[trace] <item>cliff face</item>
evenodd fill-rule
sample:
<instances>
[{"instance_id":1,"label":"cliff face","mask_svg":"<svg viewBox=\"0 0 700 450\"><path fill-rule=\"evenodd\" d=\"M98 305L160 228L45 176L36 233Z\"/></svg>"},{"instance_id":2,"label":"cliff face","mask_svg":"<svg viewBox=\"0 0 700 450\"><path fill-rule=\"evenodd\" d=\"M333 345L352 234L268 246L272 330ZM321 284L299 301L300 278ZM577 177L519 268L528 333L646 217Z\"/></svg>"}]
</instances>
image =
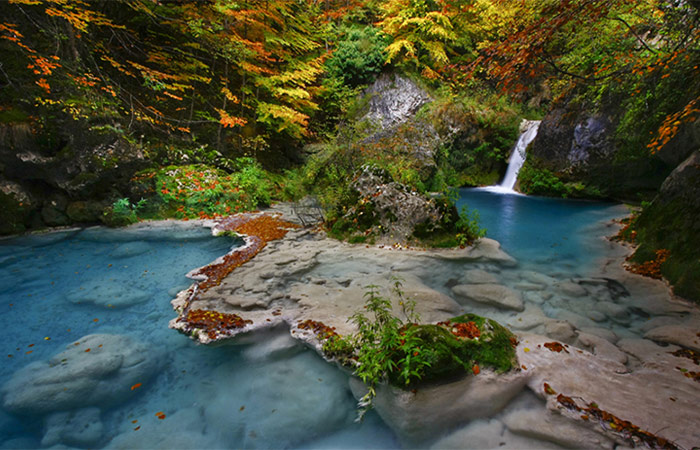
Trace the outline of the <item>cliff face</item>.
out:
<instances>
[{"instance_id":1,"label":"cliff face","mask_svg":"<svg viewBox=\"0 0 700 450\"><path fill-rule=\"evenodd\" d=\"M78 222L98 222L102 216L102 210L117 198L121 197L120 186L126 186L128 180L134 172L146 166L146 160L143 152L139 146L128 141L116 131L90 132L86 124L69 124L51 135L34 131L27 123L19 121L0 125L0 202L1 207L0 234L21 232L27 229L48 226L60 226Z\"/></svg>"},{"instance_id":2,"label":"cliff face","mask_svg":"<svg viewBox=\"0 0 700 450\"><path fill-rule=\"evenodd\" d=\"M558 104L545 117L540 126L539 131L528 152L531 166L550 171L564 183L584 185L588 195L593 192L599 197L623 200L638 201L652 198L665 178L681 160L688 156L688 145L681 143L654 156L630 157L623 155L615 137L616 130L620 117L619 112L611 109L593 112L574 104Z\"/></svg>"}]
</instances>

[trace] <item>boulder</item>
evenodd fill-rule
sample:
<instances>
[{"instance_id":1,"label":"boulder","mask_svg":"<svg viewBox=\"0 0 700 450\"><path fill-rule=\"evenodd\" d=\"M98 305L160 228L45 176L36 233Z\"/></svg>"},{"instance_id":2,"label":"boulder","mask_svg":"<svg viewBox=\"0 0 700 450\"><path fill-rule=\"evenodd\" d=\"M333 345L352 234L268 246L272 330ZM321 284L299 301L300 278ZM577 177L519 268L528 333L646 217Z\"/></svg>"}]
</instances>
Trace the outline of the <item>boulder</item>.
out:
<instances>
[{"instance_id":1,"label":"boulder","mask_svg":"<svg viewBox=\"0 0 700 450\"><path fill-rule=\"evenodd\" d=\"M602 434L592 430L554 412L541 409L524 410L520 409L505 414L502 420L509 431L521 435L553 443L566 448L611 449L615 448L615 442L609 439Z\"/></svg>"},{"instance_id":2,"label":"boulder","mask_svg":"<svg viewBox=\"0 0 700 450\"><path fill-rule=\"evenodd\" d=\"M146 383L155 373L160 364L161 360L157 352L150 351L147 345L135 341L128 336L104 334L88 335L69 345L66 350L45 361L32 363L17 371L0 389L3 407L11 413L41 415L56 411L63 411L92 406L101 406L120 403L128 399L133 393L130 387L137 383Z\"/></svg>"},{"instance_id":3,"label":"boulder","mask_svg":"<svg viewBox=\"0 0 700 450\"><path fill-rule=\"evenodd\" d=\"M476 376L466 376L460 380L435 386L422 387L414 391L407 391L387 385L381 385L377 387L373 405L386 424L392 428L402 442L419 447L433 436L439 435L453 428L457 425L471 420L493 416L503 409L523 389L528 379L527 372L513 371L503 374L498 374L489 370L484 370ZM366 386L354 377L351 381L351 387L356 398L361 398L366 392Z\"/></svg>"},{"instance_id":4,"label":"boulder","mask_svg":"<svg viewBox=\"0 0 700 450\"><path fill-rule=\"evenodd\" d=\"M390 128L404 122L414 115L420 107L432 100L427 92L422 89L411 80L397 74L382 74L367 90L365 94L369 99L369 111L359 120L367 120L378 123L382 129Z\"/></svg>"},{"instance_id":5,"label":"boulder","mask_svg":"<svg viewBox=\"0 0 700 450\"><path fill-rule=\"evenodd\" d=\"M494 284L473 284L469 285L459 285L452 287L452 293L461 298L501 308L510 309L520 311L524 311L524 305L519 293L510 289L505 286Z\"/></svg>"},{"instance_id":6,"label":"boulder","mask_svg":"<svg viewBox=\"0 0 700 450\"><path fill-rule=\"evenodd\" d=\"M462 284L497 284L499 281L496 276L484 270L480 269L471 269L464 272L462 279Z\"/></svg>"}]
</instances>

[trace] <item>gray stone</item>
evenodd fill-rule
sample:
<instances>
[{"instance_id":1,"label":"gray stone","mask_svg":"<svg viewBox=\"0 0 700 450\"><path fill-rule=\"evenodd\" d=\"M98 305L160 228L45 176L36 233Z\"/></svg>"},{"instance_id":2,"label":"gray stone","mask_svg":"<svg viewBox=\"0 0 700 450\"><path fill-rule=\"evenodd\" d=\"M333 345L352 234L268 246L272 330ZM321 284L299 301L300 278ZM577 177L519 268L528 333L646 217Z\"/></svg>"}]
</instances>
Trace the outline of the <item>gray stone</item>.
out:
<instances>
[{"instance_id":1,"label":"gray stone","mask_svg":"<svg viewBox=\"0 0 700 450\"><path fill-rule=\"evenodd\" d=\"M567 448L606 449L613 449L615 443L603 435L557 413L540 409L524 410L520 409L506 413L502 419L506 427L513 433L554 443Z\"/></svg>"},{"instance_id":2,"label":"gray stone","mask_svg":"<svg viewBox=\"0 0 700 450\"><path fill-rule=\"evenodd\" d=\"M604 358L624 364L628 361L628 356L624 353L617 347L605 339L597 336L581 332L579 332L577 346L582 348L586 348L596 355Z\"/></svg>"},{"instance_id":3,"label":"gray stone","mask_svg":"<svg viewBox=\"0 0 700 450\"><path fill-rule=\"evenodd\" d=\"M497 277L490 273L484 270L480 269L471 269L464 272L462 279L463 284L497 284L499 281Z\"/></svg>"},{"instance_id":4,"label":"gray stone","mask_svg":"<svg viewBox=\"0 0 700 450\"><path fill-rule=\"evenodd\" d=\"M384 74L378 78L374 84L369 88L366 94L369 98L369 112L360 120L368 120L374 122L378 122L383 129L390 128L407 120L423 105L431 101L430 96L410 79L397 75Z\"/></svg>"},{"instance_id":5,"label":"gray stone","mask_svg":"<svg viewBox=\"0 0 700 450\"><path fill-rule=\"evenodd\" d=\"M133 393L129 388L136 383L146 383L154 374L160 363L159 352L152 351L144 344L136 342L127 336L102 334L86 335L74 343L69 345L67 349L48 360L32 363L17 371L0 389L4 408L12 413L40 415L53 412L97 405L101 406L125 402Z\"/></svg>"},{"instance_id":6,"label":"gray stone","mask_svg":"<svg viewBox=\"0 0 700 450\"><path fill-rule=\"evenodd\" d=\"M556 283L557 289L564 295L575 298L582 297L586 296L588 293L585 288L577 283L570 281L563 281Z\"/></svg>"},{"instance_id":7,"label":"gray stone","mask_svg":"<svg viewBox=\"0 0 700 450\"><path fill-rule=\"evenodd\" d=\"M650 330L644 334L644 338L656 341L679 345L696 351L700 351L700 326L692 327L677 325L667 325Z\"/></svg>"},{"instance_id":8,"label":"gray stone","mask_svg":"<svg viewBox=\"0 0 700 450\"><path fill-rule=\"evenodd\" d=\"M45 432L41 442L41 446L48 447L58 444L64 444L69 446L90 447L96 446L103 437L104 427L100 417L100 409L93 407L67 412L59 412L49 415L45 420Z\"/></svg>"},{"instance_id":9,"label":"gray stone","mask_svg":"<svg viewBox=\"0 0 700 450\"><path fill-rule=\"evenodd\" d=\"M452 293L461 298L489 305L507 309L512 309L518 311L524 311L524 306L520 294L504 286L495 284L474 284L470 285L459 285L452 287Z\"/></svg>"},{"instance_id":10,"label":"gray stone","mask_svg":"<svg viewBox=\"0 0 700 450\"><path fill-rule=\"evenodd\" d=\"M426 440L453 428L458 424L480 418L490 417L502 410L523 388L528 378L526 373L514 371L504 374L497 374L489 370L483 370L479 375L466 377L458 381L437 386L424 387L414 392L403 390L386 385L378 385L373 405L386 424L396 432L402 442L416 446L425 445ZM366 391L366 387L359 380L351 378L351 387L356 398L360 398Z\"/></svg>"},{"instance_id":11,"label":"gray stone","mask_svg":"<svg viewBox=\"0 0 700 450\"><path fill-rule=\"evenodd\" d=\"M593 309L601 312L612 319L621 320L629 319L629 314L626 307L615 303L606 301L598 302L593 306Z\"/></svg>"},{"instance_id":12,"label":"gray stone","mask_svg":"<svg viewBox=\"0 0 700 450\"><path fill-rule=\"evenodd\" d=\"M545 334L551 338L563 342L568 343L572 343L575 341L577 334L574 329L572 325L568 322L563 320L553 320L545 323Z\"/></svg>"}]
</instances>

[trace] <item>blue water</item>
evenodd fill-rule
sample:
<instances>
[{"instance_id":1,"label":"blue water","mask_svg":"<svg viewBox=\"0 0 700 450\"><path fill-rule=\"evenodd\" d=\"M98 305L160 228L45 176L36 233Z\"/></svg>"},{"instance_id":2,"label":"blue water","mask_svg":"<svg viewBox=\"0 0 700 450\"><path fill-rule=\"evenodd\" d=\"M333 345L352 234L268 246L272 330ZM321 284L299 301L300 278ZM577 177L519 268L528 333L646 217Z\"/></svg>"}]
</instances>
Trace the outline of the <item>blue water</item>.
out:
<instances>
[{"instance_id":1,"label":"blue water","mask_svg":"<svg viewBox=\"0 0 700 450\"><path fill-rule=\"evenodd\" d=\"M566 200L510 194L499 194L477 189L461 189L457 204L458 208L466 207L479 213L481 227L487 230L486 236L500 242L503 249L520 261L526 264L551 266L558 263L566 266L587 269L601 257L600 241L602 229L597 233L591 233L591 229L615 218L621 218L626 212L625 208L618 204L577 200Z\"/></svg>"},{"instance_id":2,"label":"blue water","mask_svg":"<svg viewBox=\"0 0 700 450\"><path fill-rule=\"evenodd\" d=\"M107 383L103 389L114 390L119 398L107 407L76 397L76 411L83 407L98 406L100 412L86 423L77 420L49 437L49 423L63 420L39 405L16 414L0 410L0 448L37 448L54 444L90 448L239 448L341 447L351 441L364 448L398 446L393 435L374 414L361 425L354 424L355 402L348 388L347 376L289 337L285 329L272 335L281 348L269 348L269 344L254 342L236 346L202 347L167 327L174 314L170 302L177 291L191 284L184 274L211 261L237 244L229 238L213 238L208 230L175 226L150 230L115 230L95 228L0 240L0 314L4 337L0 345L0 386L5 385L17 371L31 363L47 360L87 334L111 334L128 336L147 345L141 352L155 368L126 383ZM79 433L90 427L102 430L91 438Z\"/></svg>"},{"instance_id":3,"label":"blue water","mask_svg":"<svg viewBox=\"0 0 700 450\"><path fill-rule=\"evenodd\" d=\"M5 335L0 346L0 387L10 380L21 390L24 380L16 378L18 371L30 382L39 370L27 376L23 369L29 364L46 361L88 334L123 335L147 346L137 351L152 365L150 370L127 382L115 376L113 385L108 382L100 388L114 392L117 398L108 405L77 397L71 411L88 411L90 419L65 418L39 404L22 411L0 410L0 448L39 448L54 445L93 448L398 448L397 438L373 412L360 424L354 424L356 404L349 390L347 375L289 337L287 330L279 329L236 346L202 347L167 327L174 314L169 301L191 282L183 275L227 252L236 242L228 238L213 238L208 230L182 224L149 229L142 228L119 230L99 228L58 232L0 240L0 321ZM546 274L566 267L583 274L601 255L599 224L623 213L619 205L507 195L464 189L458 203L480 212L482 227L524 266L538 266ZM100 429L91 435L81 431ZM40 370L50 372L47 365Z\"/></svg>"}]
</instances>

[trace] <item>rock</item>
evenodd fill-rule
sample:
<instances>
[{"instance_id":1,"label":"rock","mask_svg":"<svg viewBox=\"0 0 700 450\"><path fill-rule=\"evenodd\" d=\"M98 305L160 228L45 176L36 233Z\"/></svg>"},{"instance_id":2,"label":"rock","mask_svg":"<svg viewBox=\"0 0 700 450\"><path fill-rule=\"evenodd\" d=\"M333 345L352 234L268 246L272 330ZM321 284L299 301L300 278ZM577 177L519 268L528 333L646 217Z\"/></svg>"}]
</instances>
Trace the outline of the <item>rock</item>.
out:
<instances>
[{"instance_id":1,"label":"rock","mask_svg":"<svg viewBox=\"0 0 700 450\"><path fill-rule=\"evenodd\" d=\"M519 330L530 330L544 323L548 319L540 307L532 304L527 304L523 312L510 319L506 322L510 327Z\"/></svg>"},{"instance_id":2,"label":"rock","mask_svg":"<svg viewBox=\"0 0 700 450\"><path fill-rule=\"evenodd\" d=\"M12 413L40 415L56 411L62 411L96 405L104 406L123 402L132 395L131 386L137 383L146 383L154 374L160 363L160 358L157 352L151 351L145 344L139 343L127 336L103 334L88 335L69 345L67 349L48 360L32 363L19 370L0 389L4 408Z\"/></svg>"},{"instance_id":3,"label":"rock","mask_svg":"<svg viewBox=\"0 0 700 450\"><path fill-rule=\"evenodd\" d=\"M290 337L289 332L285 330L278 332L273 330L271 333L260 332L261 336L259 337L260 341L255 345L249 347L243 351L243 356L250 361L266 361L291 356L304 350L304 348L297 339Z\"/></svg>"},{"instance_id":4,"label":"rock","mask_svg":"<svg viewBox=\"0 0 700 450\"><path fill-rule=\"evenodd\" d=\"M480 238L468 252L469 259L476 261L494 262L505 267L513 267L517 266L517 261L512 257L502 250L499 242L488 238Z\"/></svg>"},{"instance_id":5,"label":"rock","mask_svg":"<svg viewBox=\"0 0 700 450\"><path fill-rule=\"evenodd\" d=\"M567 343L573 343L577 335L572 325L568 322L564 320L551 320L545 324L545 334L549 337L556 340Z\"/></svg>"},{"instance_id":6,"label":"rock","mask_svg":"<svg viewBox=\"0 0 700 450\"><path fill-rule=\"evenodd\" d=\"M236 442L241 448L288 448L299 444L312 436L324 434L351 422L355 413L355 405L349 393L337 386L346 385L347 376L312 353L307 351L293 357L263 365L240 365L237 361L225 362L206 376L217 387L210 392L205 384L201 386L196 398L204 407L204 417L200 420L208 430L215 430L222 442Z\"/></svg>"},{"instance_id":7,"label":"rock","mask_svg":"<svg viewBox=\"0 0 700 450\"><path fill-rule=\"evenodd\" d=\"M131 257L141 255L153 250L153 247L149 243L142 241L137 241L133 242L130 242L120 245L110 252L110 256L118 259Z\"/></svg>"},{"instance_id":8,"label":"rock","mask_svg":"<svg viewBox=\"0 0 700 450\"><path fill-rule=\"evenodd\" d=\"M520 435L514 434L504 427L503 423L497 419L492 419L488 420L476 420L444 437L439 440L430 447L434 450L452 449L456 450L467 449L481 450L486 449L540 450L555 449L560 449L561 447L551 443L528 438Z\"/></svg>"},{"instance_id":9,"label":"rock","mask_svg":"<svg viewBox=\"0 0 700 450\"><path fill-rule=\"evenodd\" d=\"M588 349L589 350L596 355L604 358L624 364L626 363L628 359L627 355L614 345L607 340L597 336L581 332L579 332L577 346Z\"/></svg>"},{"instance_id":10,"label":"rock","mask_svg":"<svg viewBox=\"0 0 700 450\"><path fill-rule=\"evenodd\" d=\"M579 331L592 335L597 336L601 338L606 340L614 345L619 339L616 333L611 330L606 328L594 327L595 328L587 327L582 327Z\"/></svg>"},{"instance_id":11,"label":"rock","mask_svg":"<svg viewBox=\"0 0 700 450\"><path fill-rule=\"evenodd\" d=\"M644 338L660 342L675 344L700 352L700 327L690 327L678 325L667 325L650 330L644 334Z\"/></svg>"},{"instance_id":12,"label":"rock","mask_svg":"<svg viewBox=\"0 0 700 450\"><path fill-rule=\"evenodd\" d=\"M382 129L390 128L407 120L422 106L431 101L431 97L411 80L397 74L393 75L385 74L379 77L366 93L369 99L369 112L361 119L379 123Z\"/></svg>"},{"instance_id":13,"label":"rock","mask_svg":"<svg viewBox=\"0 0 700 450\"><path fill-rule=\"evenodd\" d=\"M601 302L597 302L593 307L594 310L601 312L612 319L625 321L629 319L629 314L627 310L624 306L611 302L607 301L603 301Z\"/></svg>"},{"instance_id":14,"label":"rock","mask_svg":"<svg viewBox=\"0 0 700 450\"><path fill-rule=\"evenodd\" d=\"M93 407L67 412L59 412L48 415L45 421L45 431L41 442L41 446L48 447L58 444L64 444L69 446L88 447L95 447L103 437L104 427L100 418L100 409Z\"/></svg>"},{"instance_id":15,"label":"rock","mask_svg":"<svg viewBox=\"0 0 700 450\"><path fill-rule=\"evenodd\" d=\"M141 419L138 424L132 425L129 420L128 425L121 425L121 433L114 437L104 448L109 449L119 449L128 450L140 448L200 449L221 447L221 441L217 440L217 430L206 433L207 426L201 407L179 409L173 412L165 408L166 420L160 420L153 416ZM138 425L144 428L138 431L134 430Z\"/></svg>"},{"instance_id":16,"label":"rock","mask_svg":"<svg viewBox=\"0 0 700 450\"><path fill-rule=\"evenodd\" d=\"M520 291L540 291L544 290L545 286L540 284L531 283L525 282L522 282L515 284L514 288Z\"/></svg>"},{"instance_id":17,"label":"rock","mask_svg":"<svg viewBox=\"0 0 700 450\"><path fill-rule=\"evenodd\" d=\"M586 296L588 293L585 288L578 284L574 282L570 281L563 281L555 283L556 288L564 295L571 297L577 298Z\"/></svg>"},{"instance_id":18,"label":"rock","mask_svg":"<svg viewBox=\"0 0 700 450\"><path fill-rule=\"evenodd\" d=\"M546 394L545 383L555 392L571 398L579 407L585 407L594 401L600 409L627 421L644 430L671 441L681 448L692 447L700 437L700 431L692 425L700 419L700 412L697 408L697 382L685 377L675 366L688 367L680 364L694 365L690 358L679 358L668 355L676 360L675 364L644 365L638 368L631 368L614 361L571 347L560 353L545 347L548 338L524 333L516 350L521 364L527 367L530 377L527 386L541 398L546 400L548 409L559 411L562 415L587 427L596 428L601 426L597 420L586 421L581 417L582 412L567 407L558 400L558 395ZM620 443L625 442L619 434L608 431L606 436ZM617 345L624 350L622 339Z\"/></svg>"},{"instance_id":19,"label":"rock","mask_svg":"<svg viewBox=\"0 0 700 450\"><path fill-rule=\"evenodd\" d=\"M154 297L152 293L146 291L139 284L120 279L109 279L105 280L92 280L65 294L65 298L72 303L77 304L86 304L90 303L107 308L124 308L148 301Z\"/></svg>"},{"instance_id":20,"label":"rock","mask_svg":"<svg viewBox=\"0 0 700 450\"><path fill-rule=\"evenodd\" d=\"M99 202L85 201L75 201L68 204L66 210L66 214L72 221L85 223L94 222L98 222L102 216L102 212L107 205Z\"/></svg>"},{"instance_id":21,"label":"rock","mask_svg":"<svg viewBox=\"0 0 700 450\"><path fill-rule=\"evenodd\" d=\"M592 328L598 325L590 319L567 309L560 309L556 316L557 319L564 320L570 323L575 327L581 329L579 328L587 327Z\"/></svg>"},{"instance_id":22,"label":"rock","mask_svg":"<svg viewBox=\"0 0 700 450\"><path fill-rule=\"evenodd\" d=\"M607 316L601 312L595 310L591 310L587 312L587 317L596 322L603 322L607 320Z\"/></svg>"},{"instance_id":23,"label":"rock","mask_svg":"<svg viewBox=\"0 0 700 450\"><path fill-rule=\"evenodd\" d=\"M519 293L516 292L504 286L495 284L473 284L471 285L459 285L452 287L452 293L461 298L493 306L520 311L524 311L524 305Z\"/></svg>"},{"instance_id":24,"label":"rock","mask_svg":"<svg viewBox=\"0 0 700 450\"><path fill-rule=\"evenodd\" d=\"M525 281L537 284L545 285L549 285L554 284L557 280L550 276L535 271L529 270L524 270L519 273L520 277Z\"/></svg>"},{"instance_id":25,"label":"rock","mask_svg":"<svg viewBox=\"0 0 700 450\"><path fill-rule=\"evenodd\" d=\"M492 274L484 270L480 269L471 269L464 272L462 279L462 284L496 284L500 281Z\"/></svg>"},{"instance_id":26,"label":"rock","mask_svg":"<svg viewBox=\"0 0 700 450\"><path fill-rule=\"evenodd\" d=\"M383 385L377 387L377 394L372 404L387 425L391 427L403 443L419 447L433 436L439 435L461 423L480 418L490 417L502 410L523 388L527 381L527 373L516 371L500 374L484 369L479 375L467 376L460 380L450 383L420 388L414 392L402 390L391 386ZM366 393L366 386L354 377L350 384L357 399Z\"/></svg>"},{"instance_id":27,"label":"rock","mask_svg":"<svg viewBox=\"0 0 700 450\"><path fill-rule=\"evenodd\" d=\"M520 409L506 413L502 419L506 427L513 433L553 443L567 448L604 449L614 449L615 443L603 435L554 412L541 409L524 410Z\"/></svg>"}]
</instances>

